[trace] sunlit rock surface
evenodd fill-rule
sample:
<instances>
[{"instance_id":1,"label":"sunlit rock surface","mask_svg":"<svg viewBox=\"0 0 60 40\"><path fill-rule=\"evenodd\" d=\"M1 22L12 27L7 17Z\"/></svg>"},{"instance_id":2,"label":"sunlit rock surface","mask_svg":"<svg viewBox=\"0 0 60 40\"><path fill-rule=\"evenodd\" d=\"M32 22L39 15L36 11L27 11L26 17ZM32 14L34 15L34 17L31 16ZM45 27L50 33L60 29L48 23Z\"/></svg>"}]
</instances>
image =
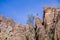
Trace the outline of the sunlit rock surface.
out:
<instances>
[{"instance_id":1,"label":"sunlit rock surface","mask_svg":"<svg viewBox=\"0 0 60 40\"><path fill-rule=\"evenodd\" d=\"M44 7L43 13L44 11L43 19L40 19L37 15L35 18L35 25L31 24L26 24L22 25L18 23L14 22L15 21L10 18L6 18L2 16L0 16L0 40L60 40L60 7L56 8L52 7Z\"/></svg>"}]
</instances>

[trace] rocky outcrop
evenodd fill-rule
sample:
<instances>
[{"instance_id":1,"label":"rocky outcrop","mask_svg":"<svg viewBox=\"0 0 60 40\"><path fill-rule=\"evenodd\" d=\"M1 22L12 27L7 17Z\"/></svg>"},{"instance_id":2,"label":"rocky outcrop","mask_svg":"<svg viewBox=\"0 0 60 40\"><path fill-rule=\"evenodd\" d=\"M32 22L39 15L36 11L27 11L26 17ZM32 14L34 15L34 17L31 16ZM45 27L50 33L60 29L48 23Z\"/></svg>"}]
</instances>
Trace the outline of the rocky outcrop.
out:
<instances>
[{"instance_id":1,"label":"rocky outcrop","mask_svg":"<svg viewBox=\"0 0 60 40\"><path fill-rule=\"evenodd\" d=\"M31 25L27 25L26 23L26 25L16 24L13 20L9 18L5 18L2 16L0 16L0 40L35 40L35 32L34 27L31 23Z\"/></svg>"},{"instance_id":2,"label":"rocky outcrop","mask_svg":"<svg viewBox=\"0 0 60 40\"><path fill-rule=\"evenodd\" d=\"M0 40L60 40L60 7L56 8L52 7L45 7L43 11L44 11L43 19L42 20L37 16L36 15L35 21L35 25L30 24L29 26L28 24L22 25L20 24L15 22L10 18L6 18L2 16L0 16Z\"/></svg>"},{"instance_id":3,"label":"rocky outcrop","mask_svg":"<svg viewBox=\"0 0 60 40\"><path fill-rule=\"evenodd\" d=\"M59 11L60 13L60 7L56 8L50 7L45 7L44 10L44 23L43 21L44 25L44 26L46 30L46 32L49 38L49 40L60 40L60 34L59 36L60 32L59 33L60 29L59 31L60 26L59 23L60 23L59 21L60 17L59 15L60 15Z\"/></svg>"},{"instance_id":4,"label":"rocky outcrop","mask_svg":"<svg viewBox=\"0 0 60 40\"><path fill-rule=\"evenodd\" d=\"M45 15L44 15L44 25L45 25L45 29L46 29L47 34L50 40L51 39L52 40L53 38L54 31L53 31L54 30L54 16L55 16L55 8L52 8L52 7L46 7L44 8ZM53 33L52 33L53 32Z\"/></svg>"},{"instance_id":5,"label":"rocky outcrop","mask_svg":"<svg viewBox=\"0 0 60 40\"><path fill-rule=\"evenodd\" d=\"M37 17L36 18L36 40L44 40L45 36L45 29L43 25L42 24L42 20Z\"/></svg>"}]
</instances>

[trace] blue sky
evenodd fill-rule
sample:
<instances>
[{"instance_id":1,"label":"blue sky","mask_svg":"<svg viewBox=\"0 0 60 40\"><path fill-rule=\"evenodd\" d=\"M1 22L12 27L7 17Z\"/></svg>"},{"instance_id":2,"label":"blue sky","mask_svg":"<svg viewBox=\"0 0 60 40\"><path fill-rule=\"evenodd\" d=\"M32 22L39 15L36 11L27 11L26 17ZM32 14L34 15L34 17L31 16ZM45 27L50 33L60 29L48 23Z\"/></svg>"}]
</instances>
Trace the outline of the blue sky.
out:
<instances>
[{"instance_id":1,"label":"blue sky","mask_svg":"<svg viewBox=\"0 0 60 40\"><path fill-rule=\"evenodd\" d=\"M43 14L43 7L46 6L52 6L56 7L60 6L60 0L0 0L0 15L10 18L12 18L15 22L23 24L25 24L27 20L28 14L32 14L36 16L37 12L39 15L38 15L42 20Z\"/></svg>"}]
</instances>

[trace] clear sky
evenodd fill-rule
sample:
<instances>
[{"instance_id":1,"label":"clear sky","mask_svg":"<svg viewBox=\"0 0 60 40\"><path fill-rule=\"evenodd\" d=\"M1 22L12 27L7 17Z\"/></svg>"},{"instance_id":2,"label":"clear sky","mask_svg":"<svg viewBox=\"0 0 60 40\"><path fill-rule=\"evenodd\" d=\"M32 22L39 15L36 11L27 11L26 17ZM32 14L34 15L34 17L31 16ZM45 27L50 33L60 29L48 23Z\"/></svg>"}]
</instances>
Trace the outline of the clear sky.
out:
<instances>
[{"instance_id":1,"label":"clear sky","mask_svg":"<svg viewBox=\"0 0 60 40\"><path fill-rule=\"evenodd\" d=\"M11 18L18 23L25 24L27 20L28 14L32 14L36 16L37 12L38 13L40 18L42 19L43 15L43 7L46 6L54 6L55 7L60 6L60 0L0 0L0 15L10 18Z\"/></svg>"}]
</instances>

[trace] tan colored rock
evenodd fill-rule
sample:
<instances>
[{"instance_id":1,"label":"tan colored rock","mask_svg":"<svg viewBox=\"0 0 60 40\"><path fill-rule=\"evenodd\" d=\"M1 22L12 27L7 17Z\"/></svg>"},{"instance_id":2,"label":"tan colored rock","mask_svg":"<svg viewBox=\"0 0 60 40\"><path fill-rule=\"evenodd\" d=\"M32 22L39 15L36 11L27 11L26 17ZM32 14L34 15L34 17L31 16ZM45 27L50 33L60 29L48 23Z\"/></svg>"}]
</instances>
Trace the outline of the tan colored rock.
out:
<instances>
[{"instance_id":1,"label":"tan colored rock","mask_svg":"<svg viewBox=\"0 0 60 40\"><path fill-rule=\"evenodd\" d=\"M16 36L14 37L15 38L15 40L24 40L25 39L26 40L24 32L23 32L23 27L20 24L16 24L15 28L15 27L13 32L14 32L14 36ZM16 37L16 38L15 37Z\"/></svg>"},{"instance_id":2,"label":"tan colored rock","mask_svg":"<svg viewBox=\"0 0 60 40\"><path fill-rule=\"evenodd\" d=\"M44 40L45 36L45 29L43 25L42 24L41 20L37 17L36 18L36 33L37 39L35 40Z\"/></svg>"},{"instance_id":3,"label":"tan colored rock","mask_svg":"<svg viewBox=\"0 0 60 40\"><path fill-rule=\"evenodd\" d=\"M0 16L0 25L1 23L1 22L6 23L5 20L6 22L6 18L2 16Z\"/></svg>"},{"instance_id":4,"label":"tan colored rock","mask_svg":"<svg viewBox=\"0 0 60 40\"><path fill-rule=\"evenodd\" d=\"M35 20L36 22L36 24L34 25L30 24L30 25L27 24L23 25L16 23L10 18L6 18L2 16L0 16L0 40L60 40L60 7L56 8L52 7L45 7L44 10L44 15L43 20L42 20L37 16Z\"/></svg>"},{"instance_id":5,"label":"tan colored rock","mask_svg":"<svg viewBox=\"0 0 60 40\"><path fill-rule=\"evenodd\" d=\"M60 40L60 7L56 9L57 14L56 12L57 16L56 21L57 19L56 23L55 34L54 38L55 36L55 40L58 40L56 39Z\"/></svg>"},{"instance_id":6,"label":"tan colored rock","mask_svg":"<svg viewBox=\"0 0 60 40\"><path fill-rule=\"evenodd\" d=\"M13 28L16 23L10 18L8 18L7 17L6 22L8 26L13 26Z\"/></svg>"},{"instance_id":7,"label":"tan colored rock","mask_svg":"<svg viewBox=\"0 0 60 40\"><path fill-rule=\"evenodd\" d=\"M29 30L29 26L30 25L26 24L25 23L24 28L25 31Z\"/></svg>"},{"instance_id":8,"label":"tan colored rock","mask_svg":"<svg viewBox=\"0 0 60 40\"><path fill-rule=\"evenodd\" d=\"M46 28L46 30L50 30L53 24L54 15L55 11L55 9L51 7L46 7L44 10L45 14L44 12L45 16L44 14L44 21Z\"/></svg>"},{"instance_id":9,"label":"tan colored rock","mask_svg":"<svg viewBox=\"0 0 60 40\"><path fill-rule=\"evenodd\" d=\"M31 23L29 26L30 37L29 35L29 40L36 40L35 35L35 30L33 25Z\"/></svg>"}]
</instances>

